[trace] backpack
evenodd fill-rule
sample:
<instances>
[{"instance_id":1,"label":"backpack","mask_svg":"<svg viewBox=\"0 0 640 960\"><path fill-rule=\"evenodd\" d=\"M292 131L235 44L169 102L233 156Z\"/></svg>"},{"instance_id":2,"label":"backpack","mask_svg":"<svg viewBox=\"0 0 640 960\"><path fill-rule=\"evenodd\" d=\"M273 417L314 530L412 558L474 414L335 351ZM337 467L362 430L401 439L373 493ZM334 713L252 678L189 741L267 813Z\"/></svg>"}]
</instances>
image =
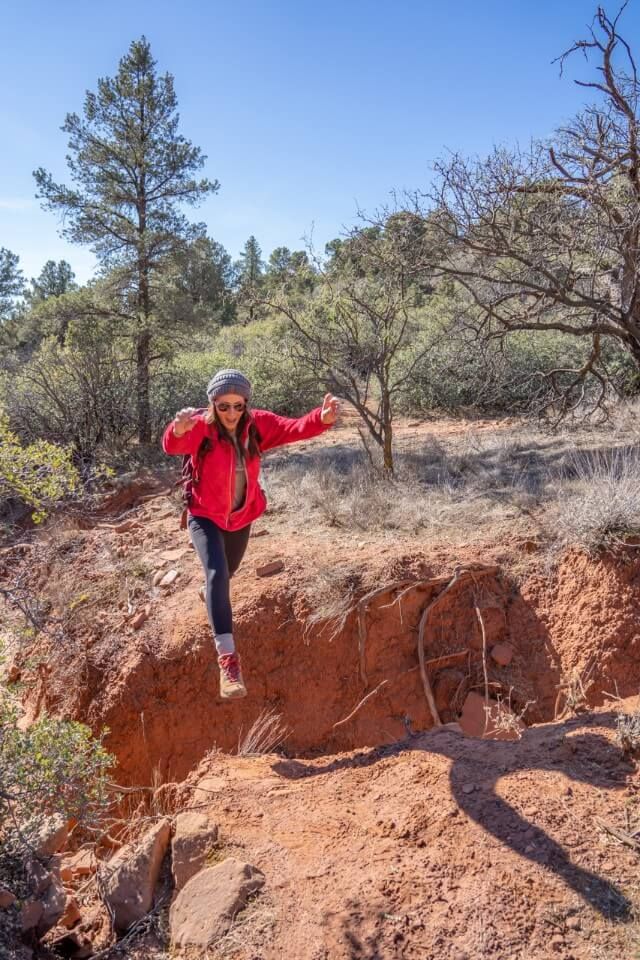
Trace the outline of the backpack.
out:
<instances>
[{"instance_id":1,"label":"backpack","mask_svg":"<svg viewBox=\"0 0 640 960\"><path fill-rule=\"evenodd\" d=\"M211 436L205 436L202 440L195 455L185 454L182 459L181 475L175 486L182 486L182 496L183 508L180 521L180 530L187 529L188 514L194 486L198 484L200 480L202 464L205 455L212 447L212 440ZM195 411L198 415L204 413L205 409Z\"/></svg>"}]
</instances>

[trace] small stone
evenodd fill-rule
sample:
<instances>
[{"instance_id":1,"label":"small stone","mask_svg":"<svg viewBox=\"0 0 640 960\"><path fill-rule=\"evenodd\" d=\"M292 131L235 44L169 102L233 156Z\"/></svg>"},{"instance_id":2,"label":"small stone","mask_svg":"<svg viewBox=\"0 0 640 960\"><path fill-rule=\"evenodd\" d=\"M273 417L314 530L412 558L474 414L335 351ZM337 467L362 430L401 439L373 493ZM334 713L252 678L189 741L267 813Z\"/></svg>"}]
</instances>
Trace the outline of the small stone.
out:
<instances>
[{"instance_id":1,"label":"small stone","mask_svg":"<svg viewBox=\"0 0 640 960\"><path fill-rule=\"evenodd\" d=\"M19 680L21 676L21 671L17 664L13 663L9 667L7 671L7 682L13 683Z\"/></svg>"},{"instance_id":2,"label":"small stone","mask_svg":"<svg viewBox=\"0 0 640 960\"><path fill-rule=\"evenodd\" d=\"M581 928L581 924L580 917L572 916L567 919L566 924L567 928L573 931L579 931Z\"/></svg>"},{"instance_id":3,"label":"small stone","mask_svg":"<svg viewBox=\"0 0 640 960\"><path fill-rule=\"evenodd\" d=\"M513 656L513 648L508 644L498 643L492 647L490 654L495 663L500 666L505 667L511 663Z\"/></svg>"},{"instance_id":4,"label":"small stone","mask_svg":"<svg viewBox=\"0 0 640 960\"><path fill-rule=\"evenodd\" d=\"M160 579L159 584L160 587L168 587L172 585L179 575L178 571L174 569L171 569Z\"/></svg>"},{"instance_id":5,"label":"small stone","mask_svg":"<svg viewBox=\"0 0 640 960\"><path fill-rule=\"evenodd\" d=\"M134 630L140 629L143 624L149 619L150 611L150 607L145 607L136 614L130 622Z\"/></svg>"},{"instance_id":6,"label":"small stone","mask_svg":"<svg viewBox=\"0 0 640 960\"><path fill-rule=\"evenodd\" d=\"M65 871L71 873L71 879L75 879L92 875L97 869L97 863L95 855L92 850L80 850L72 856L65 859L62 867L61 874L62 878L65 879Z\"/></svg>"},{"instance_id":7,"label":"small stone","mask_svg":"<svg viewBox=\"0 0 640 960\"><path fill-rule=\"evenodd\" d=\"M537 807L532 806L524 809L524 816L528 818L528 819L537 816L539 811Z\"/></svg>"},{"instance_id":8,"label":"small stone","mask_svg":"<svg viewBox=\"0 0 640 960\"><path fill-rule=\"evenodd\" d=\"M139 528L142 526L140 522L135 520L128 520L116 525L112 528L115 533L120 534L126 533Z\"/></svg>"},{"instance_id":9,"label":"small stone","mask_svg":"<svg viewBox=\"0 0 640 960\"><path fill-rule=\"evenodd\" d=\"M474 792L476 788L474 784L468 783L469 784L464 784L462 788L462 792L467 795L468 795Z\"/></svg>"},{"instance_id":10,"label":"small stone","mask_svg":"<svg viewBox=\"0 0 640 960\"><path fill-rule=\"evenodd\" d=\"M551 947L553 951L559 952L563 950L565 945L564 938L560 935L557 934L551 937Z\"/></svg>"},{"instance_id":11,"label":"small stone","mask_svg":"<svg viewBox=\"0 0 640 960\"><path fill-rule=\"evenodd\" d=\"M0 909L6 909L14 903L16 899L15 895L9 890L3 886L0 886Z\"/></svg>"},{"instance_id":12,"label":"small stone","mask_svg":"<svg viewBox=\"0 0 640 960\"><path fill-rule=\"evenodd\" d=\"M81 918L79 906L74 897L69 897L66 904L65 910L60 920L60 924L68 929L70 929L78 923Z\"/></svg>"},{"instance_id":13,"label":"small stone","mask_svg":"<svg viewBox=\"0 0 640 960\"><path fill-rule=\"evenodd\" d=\"M256 567L256 575L259 577L268 577L284 570L284 560L275 560L263 565Z\"/></svg>"},{"instance_id":14,"label":"small stone","mask_svg":"<svg viewBox=\"0 0 640 960\"><path fill-rule=\"evenodd\" d=\"M172 563L178 561L187 553L188 547L182 547L161 552L160 556L165 562Z\"/></svg>"},{"instance_id":15,"label":"small stone","mask_svg":"<svg viewBox=\"0 0 640 960\"><path fill-rule=\"evenodd\" d=\"M263 528L251 533L249 538L256 538L268 535L269 531Z\"/></svg>"},{"instance_id":16,"label":"small stone","mask_svg":"<svg viewBox=\"0 0 640 960\"><path fill-rule=\"evenodd\" d=\"M153 586L158 586L162 580L165 575L165 571L163 569L159 569L154 575L152 582Z\"/></svg>"}]
</instances>

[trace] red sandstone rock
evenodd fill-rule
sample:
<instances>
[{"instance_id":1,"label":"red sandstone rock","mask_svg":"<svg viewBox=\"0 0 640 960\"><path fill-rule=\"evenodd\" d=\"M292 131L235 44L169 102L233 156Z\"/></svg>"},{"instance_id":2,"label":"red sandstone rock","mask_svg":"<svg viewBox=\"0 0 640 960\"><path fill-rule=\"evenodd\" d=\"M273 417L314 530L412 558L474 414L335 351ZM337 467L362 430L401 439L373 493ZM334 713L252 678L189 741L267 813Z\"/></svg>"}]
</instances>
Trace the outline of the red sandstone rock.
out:
<instances>
[{"instance_id":1,"label":"red sandstone rock","mask_svg":"<svg viewBox=\"0 0 640 960\"><path fill-rule=\"evenodd\" d=\"M113 912L115 928L123 932L148 912L152 906L154 890L158 878L163 857L169 844L170 832L170 824L168 820L162 820L145 833L137 843L125 845L109 862L110 874L105 883L105 901Z\"/></svg>"},{"instance_id":2,"label":"red sandstone rock","mask_svg":"<svg viewBox=\"0 0 640 960\"><path fill-rule=\"evenodd\" d=\"M513 649L509 644L499 643L492 647L490 654L495 663L506 668L511 662L513 657Z\"/></svg>"},{"instance_id":3,"label":"red sandstone rock","mask_svg":"<svg viewBox=\"0 0 640 960\"><path fill-rule=\"evenodd\" d=\"M284 570L284 560L275 560L266 564L256 567L256 575L259 577L268 577Z\"/></svg>"},{"instance_id":4,"label":"red sandstone rock","mask_svg":"<svg viewBox=\"0 0 640 960\"><path fill-rule=\"evenodd\" d=\"M176 818L172 843L172 870L176 892L180 891L191 878L202 869L208 854L217 840L218 836L218 828L205 814L195 811L187 811L179 814Z\"/></svg>"},{"instance_id":5,"label":"red sandstone rock","mask_svg":"<svg viewBox=\"0 0 640 960\"><path fill-rule=\"evenodd\" d=\"M245 905L248 897L264 885L264 875L254 867L233 858L229 858L216 866L198 872L179 893L170 910L171 941L174 946L181 947L191 946L205 948L228 931L235 916Z\"/></svg>"}]
</instances>

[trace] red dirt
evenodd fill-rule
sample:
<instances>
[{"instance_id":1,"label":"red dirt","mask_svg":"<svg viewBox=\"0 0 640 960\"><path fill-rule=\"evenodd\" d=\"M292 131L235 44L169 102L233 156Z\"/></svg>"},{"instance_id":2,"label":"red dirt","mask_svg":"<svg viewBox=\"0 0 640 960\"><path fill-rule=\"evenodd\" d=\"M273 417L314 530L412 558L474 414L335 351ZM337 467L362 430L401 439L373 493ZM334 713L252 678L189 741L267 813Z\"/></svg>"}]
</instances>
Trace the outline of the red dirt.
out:
<instances>
[{"instance_id":1,"label":"red dirt","mask_svg":"<svg viewBox=\"0 0 640 960\"><path fill-rule=\"evenodd\" d=\"M593 818L624 825L625 806L635 805L640 782L614 743L611 696L630 697L640 689L638 597L640 557L568 552L549 568L521 541L490 543L449 553L441 547L421 548L417 540L354 543L354 537L330 530L318 541L265 519L233 584L235 627L250 697L226 704L217 696L217 671L209 627L197 591L202 577L195 557L177 528L177 508L162 499L134 506L126 514L142 525L120 535L104 526L68 532L51 560L31 574L33 588L48 591L60 614L67 612L67 641L39 650L48 663L33 667L33 650L23 652L22 668L29 717L44 709L109 729L106 745L118 758L118 782L131 784L208 779L214 811L230 849L234 844L268 876L276 931L241 957L313 960L404 958L599 958L604 944L624 941L626 927L610 924L637 869L637 853L612 842ZM423 638L427 661L464 650L463 658L431 667L430 678L442 721L455 720L470 689L484 692L482 620L490 694L500 696L529 723L549 722L586 694L578 707L610 705L595 717L530 728L513 744L466 738L450 731L426 733L433 724L417 664L418 625L423 609L443 591L458 567L473 569L434 608ZM417 585L397 604L397 591L373 598L366 615L365 684L362 677L357 610L351 609L342 628L309 623L310 605L304 591L319 565L353 558L356 548L360 579L356 600L372 590L406 578ZM290 730L283 758L237 759L215 751L233 751L265 706L276 711ZM155 556L184 546L185 551L164 564L181 572L169 590L151 587ZM498 667L489 655L492 645L506 641L515 651L508 667ZM284 572L260 580L254 568L275 559L284 559ZM148 602L151 616L136 632L129 621ZM348 722L334 726L379 686ZM196 802L193 789L184 789L183 802ZM116 493L118 509L133 501Z\"/></svg>"}]
</instances>

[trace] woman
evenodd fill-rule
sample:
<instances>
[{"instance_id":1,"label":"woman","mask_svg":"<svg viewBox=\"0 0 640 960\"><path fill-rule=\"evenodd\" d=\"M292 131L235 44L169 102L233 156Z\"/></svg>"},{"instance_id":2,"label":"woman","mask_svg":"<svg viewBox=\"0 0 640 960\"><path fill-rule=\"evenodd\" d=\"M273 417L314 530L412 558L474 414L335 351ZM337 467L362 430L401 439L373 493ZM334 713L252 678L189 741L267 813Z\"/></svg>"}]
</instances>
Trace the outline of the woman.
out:
<instances>
[{"instance_id":1,"label":"woman","mask_svg":"<svg viewBox=\"0 0 640 960\"><path fill-rule=\"evenodd\" d=\"M317 436L336 422L339 406L338 400L330 394L325 395L322 406L297 419L284 418L268 411L249 409L252 391L251 382L239 371L225 368L214 376L206 388L210 407L203 413L193 408L182 408L165 430L162 441L165 452L172 455L191 455L197 474L190 497L188 526L191 538L205 571L207 611L214 636L220 670L220 695L226 699L246 696L239 658L234 643L229 581L238 568L247 547L251 525L266 509L266 498L260 483L261 453L278 446ZM206 439L206 453L202 453L202 443Z\"/></svg>"}]
</instances>

